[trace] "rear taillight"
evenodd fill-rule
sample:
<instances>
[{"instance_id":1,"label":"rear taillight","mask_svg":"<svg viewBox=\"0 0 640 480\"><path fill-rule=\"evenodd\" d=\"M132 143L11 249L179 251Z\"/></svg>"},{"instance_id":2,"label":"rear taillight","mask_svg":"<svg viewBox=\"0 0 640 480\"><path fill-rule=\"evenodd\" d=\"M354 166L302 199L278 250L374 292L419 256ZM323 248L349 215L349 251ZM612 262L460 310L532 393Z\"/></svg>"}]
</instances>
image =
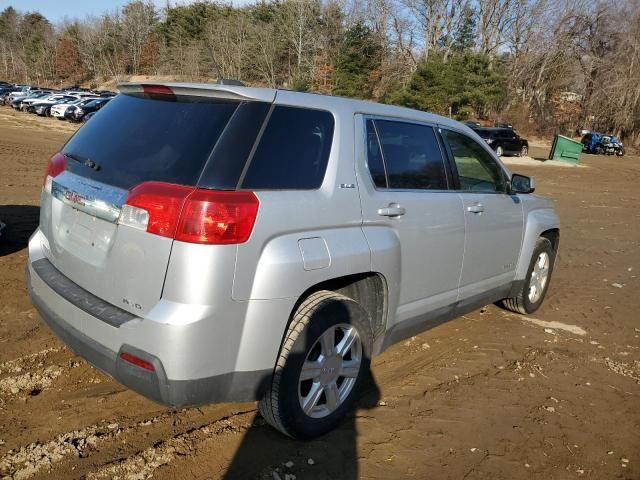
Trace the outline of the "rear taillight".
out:
<instances>
[{"instance_id":1,"label":"rear taillight","mask_svg":"<svg viewBox=\"0 0 640 480\"><path fill-rule=\"evenodd\" d=\"M132 189L121 212L119 223L125 225L159 235L185 242L203 244L230 244L243 243L249 239L257 216L259 201L253 192L231 192L201 189L158 182L145 182Z\"/></svg>"},{"instance_id":2,"label":"rear taillight","mask_svg":"<svg viewBox=\"0 0 640 480\"><path fill-rule=\"evenodd\" d=\"M194 243L217 244L233 244L246 242L250 237L257 215L259 204L257 197L251 192L230 192L199 189L189 196L185 204L175 238L182 241Z\"/></svg>"},{"instance_id":3,"label":"rear taillight","mask_svg":"<svg viewBox=\"0 0 640 480\"><path fill-rule=\"evenodd\" d=\"M122 209L119 223L162 236L174 238L180 214L187 196L196 189L186 186L156 182L145 182L134 187L130 192Z\"/></svg>"},{"instance_id":4,"label":"rear taillight","mask_svg":"<svg viewBox=\"0 0 640 480\"><path fill-rule=\"evenodd\" d=\"M43 179L43 189L50 193L51 191L51 187L52 179L62 173L65 169L66 165L66 161L64 156L62 153L58 152L51 157L48 162L45 175Z\"/></svg>"}]
</instances>

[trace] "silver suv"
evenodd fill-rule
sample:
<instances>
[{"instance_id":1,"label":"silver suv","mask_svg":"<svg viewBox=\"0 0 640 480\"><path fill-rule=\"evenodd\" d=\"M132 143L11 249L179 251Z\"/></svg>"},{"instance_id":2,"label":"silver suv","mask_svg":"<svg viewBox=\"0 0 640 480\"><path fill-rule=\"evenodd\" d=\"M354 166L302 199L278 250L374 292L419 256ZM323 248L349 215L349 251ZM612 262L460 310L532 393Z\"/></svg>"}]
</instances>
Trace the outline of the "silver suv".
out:
<instances>
[{"instance_id":1,"label":"silver suv","mask_svg":"<svg viewBox=\"0 0 640 480\"><path fill-rule=\"evenodd\" d=\"M508 308L524 314L535 311L544 299L559 244L559 222L551 201L534 195L531 178L509 173L485 142L474 131L455 121L419 111L342 98L287 91L203 84L121 84L121 93L83 127L49 161L42 191L40 226L29 242L28 281L32 301L49 327L78 354L125 385L158 402L174 406L257 399L265 420L294 438L311 438L332 429L352 406L372 358L393 343L486 304L501 301Z\"/></svg>"}]
</instances>

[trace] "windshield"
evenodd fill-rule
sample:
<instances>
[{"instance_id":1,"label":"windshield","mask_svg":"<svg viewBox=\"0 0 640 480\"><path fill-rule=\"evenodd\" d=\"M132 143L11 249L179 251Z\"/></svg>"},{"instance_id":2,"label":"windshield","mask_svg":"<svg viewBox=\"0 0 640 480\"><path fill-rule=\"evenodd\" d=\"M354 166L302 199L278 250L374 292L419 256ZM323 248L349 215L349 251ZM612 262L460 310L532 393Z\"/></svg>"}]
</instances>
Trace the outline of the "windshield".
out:
<instances>
[{"instance_id":1,"label":"windshield","mask_svg":"<svg viewBox=\"0 0 640 480\"><path fill-rule=\"evenodd\" d=\"M482 138L487 139L485 138L490 138L494 136L494 132L487 130L475 129L476 133Z\"/></svg>"},{"instance_id":2,"label":"windshield","mask_svg":"<svg viewBox=\"0 0 640 480\"><path fill-rule=\"evenodd\" d=\"M97 105L103 101L104 100L99 100L93 99L89 101L83 106L92 107L93 107Z\"/></svg>"},{"instance_id":3,"label":"windshield","mask_svg":"<svg viewBox=\"0 0 640 480\"><path fill-rule=\"evenodd\" d=\"M81 162L67 162L67 169L79 175L122 188L128 189L144 181L161 181L185 185L195 185L205 164L217 140L240 102L208 98L179 96L153 99L145 95L127 95L121 94L108 102L92 120L83 126L64 147L63 152L84 160L89 159L100 168L88 168ZM105 102L106 98L89 102Z\"/></svg>"}]
</instances>

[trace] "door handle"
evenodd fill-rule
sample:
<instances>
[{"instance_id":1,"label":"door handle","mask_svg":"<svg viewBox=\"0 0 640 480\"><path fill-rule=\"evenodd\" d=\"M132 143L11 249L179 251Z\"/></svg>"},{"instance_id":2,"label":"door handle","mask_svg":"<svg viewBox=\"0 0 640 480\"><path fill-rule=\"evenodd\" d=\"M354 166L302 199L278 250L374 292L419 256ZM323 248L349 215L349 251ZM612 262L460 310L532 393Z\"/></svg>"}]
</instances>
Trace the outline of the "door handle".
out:
<instances>
[{"instance_id":1,"label":"door handle","mask_svg":"<svg viewBox=\"0 0 640 480\"><path fill-rule=\"evenodd\" d=\"M475 204L467 206L467 211L469 212L478 214L483 212L484 211L484 207L482 204L478 203L479 204Z\"/></svg>"},{"instance_id":2,"label":"door handle","mask_svg":"<svg viewBox=\"0 0 640 480\"><path fill-rule=\"evenodd\" d=\"M385 216L395 218L399 217L405 214L405 208L400 206L396 203L392 203L387 207L378 209L378 215Z\"/></svg>"}]
</instances>

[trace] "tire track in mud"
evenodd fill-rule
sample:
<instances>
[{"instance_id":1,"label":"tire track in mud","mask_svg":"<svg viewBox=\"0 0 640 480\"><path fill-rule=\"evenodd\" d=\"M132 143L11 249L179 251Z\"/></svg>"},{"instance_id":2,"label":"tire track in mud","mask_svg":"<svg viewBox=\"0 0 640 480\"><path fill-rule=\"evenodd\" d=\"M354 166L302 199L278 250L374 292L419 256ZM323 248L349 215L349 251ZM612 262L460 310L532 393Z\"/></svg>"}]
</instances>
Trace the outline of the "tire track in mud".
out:
<instances>
[{"instance_id":1,"label":"tire track in mud","mask_svg":"<svg viewBox=\"0 0 640 480\"><path fill-rule=\"evenodd\" d=\"M0 479L25 479L44 474L44 478L57 478L56 469L69 472L74 458L89 459L93 456L107 454L108 461L97 460L98 468L81 474L82 467L77 469L78 476L87 475L91 478L149 478L156 469L171 462L175 457L196 449L198 444L214 437L228 433L241 433L248 429L256 408L239 411L207 422L203 425L196 423L191 417L201 417L202 413L197 409L187 409L176 412L170 411L148 418L127 423L121 419L105 419L95 424L75 430L63 433L48 441L36 442L10 450L0 459ZM141 451L136 451L127 457L114 460L112 450L120 448L116 442L133 443L143 437L153 438L153 428L179 427L182 423L186 424L186 430L158 441ZM72 465L74 470L82 465ZM138 476L139 472L145 472L144 476Z\"/></svg>"},{"instance_id":2,"label":"tire track in mud","mask_svg":"<svg viewBox=\"0 0 640 480\"><path fill-rule=\"evenodd\" d=\"M22 393L36 394L49 387L60 377L67 371L78 366L79 362L69 361L67 365L61 364L55 364L44 366L49 356L62 351L62 348L54 348L52 347L11 360L0 363L0 400L13 395L18 395Z\"/></svg>"},{"instance_id":3,"label":"tire track in mud","mask_svg":"<svg viewBox=\"0 0 640 480\"><path fill-rule=\"evenodd\" d=\"M29 478L45 468L49 468L54 464L63 460L70 455L74 455L78 457L85 455L92 449L96 449L99 444L108 439L117 437L122 431L117 423L103 423L64 433L45 443L35 442L15 450L11 450L0 459L0 475L4 478L16 479L16 480Z\"/></svg>"},{"instance_id":4,"label":"tire track in mud","mask_svg":"<svg viewBox=\"0 0 640 480\"><path fill-rule=\"evenodd\" d=\"M245 433L250 427L252 418L256 411L254 408L224 417L200 427L194 428L172 437L124 459L108 463L86 475L87 480L93 480L119 478L130 480L139 480L151 478L156 470L161 467L169 464L178 457L194 454L203 444L209 441L216 441L221 435Z\"/></svg>"}]
</instances>

